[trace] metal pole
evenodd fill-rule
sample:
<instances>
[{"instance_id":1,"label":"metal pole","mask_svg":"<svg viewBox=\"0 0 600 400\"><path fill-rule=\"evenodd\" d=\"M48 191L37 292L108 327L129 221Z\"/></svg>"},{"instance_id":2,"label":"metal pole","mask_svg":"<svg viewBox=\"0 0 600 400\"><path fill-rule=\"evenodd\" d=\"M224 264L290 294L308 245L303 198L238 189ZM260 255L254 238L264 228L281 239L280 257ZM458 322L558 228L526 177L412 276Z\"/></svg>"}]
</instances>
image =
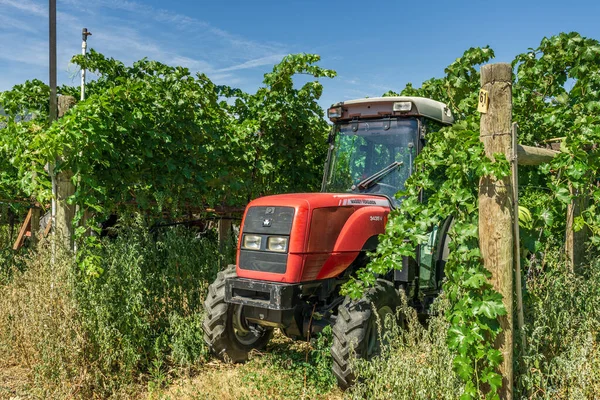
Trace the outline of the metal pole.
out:
<instances>
[{"instance_id":1,"label":"metal pole","mask_svg":"<svg viewBox=\"0 0 600 400\"><path fill-rule=\"evenodd\" d=\"M518 212L519 208L518 181L518 153L517 149L518 129L518 124L513 121L512 128L512 149L513 153L512 162L512 182L513 188L514 220L513 224L514 232L514 250L515 272L515 288L517 300L517 322L519 333L521 339L522 351L525 351L526 345L526 338L524 330L524 315L522 293L522 280L521 273L520 250L520 236Z\"/></svg>"},{"instance_id":2,"label":"metal pole","mask_svg":"<svg viewBox=\"0 0 600 400\"><path fill-rule=\"evenodd\" d=\"M57 119L57 55L57 48L56 41L57 43L56 26L56 0L49 0L49 75L50 97L49 123L51 123Z\"/></svg>"},{"instance_id":3,"label":"metal pole","mask_svg":"<svg viewBox=\"0 0 600 400\"><path fill-rule=\"evenodd\" d=\"M57 46L56 23L56 0L49 0L49 82L50 90L49 113L49 123L52 124L57 118L57 113L58 109L57 104ZM51 214L52 228L54 232L56 223L56 197L57 193L56 180L54 176L54 166L52 161L49 166L49 171L52 178L52 195L53 193Z\"/></svg>"},{"instance_id":4,"label":"metal pole","mask_svg":"<svg viewBox=\"0 0 600 400\"><path fill-rule=\"evenodd\" d=\"M86 55L87 47L87 37L92 35L91 32L88 32L87 28L83 28L82 31L82 55L84 56ZM85 68L82 68L81 73L81 95L80 99L81 101L85 100L85 90L86 76L86 72Z\"/></svg>"},{"instance_id":5,"label":"metal pole","mask_svg":"<svg viewBox=\"0 0 600 400\"><path fill-rule=\"evenodd\" d=\"M87 37L92 35L92 33L88 32L87 28L82 28L82 55L85 57L87 50ZM83 101L85 100L85 93L86 73L86 69L82 67L81 74L81 93L80 100ZM76 239L73 242L73 250L76 255L78 249ZM75 205L75 214L79 213L79 205ZM80 181L78 178L78 185Z\"/></svg>"}]
</instances>

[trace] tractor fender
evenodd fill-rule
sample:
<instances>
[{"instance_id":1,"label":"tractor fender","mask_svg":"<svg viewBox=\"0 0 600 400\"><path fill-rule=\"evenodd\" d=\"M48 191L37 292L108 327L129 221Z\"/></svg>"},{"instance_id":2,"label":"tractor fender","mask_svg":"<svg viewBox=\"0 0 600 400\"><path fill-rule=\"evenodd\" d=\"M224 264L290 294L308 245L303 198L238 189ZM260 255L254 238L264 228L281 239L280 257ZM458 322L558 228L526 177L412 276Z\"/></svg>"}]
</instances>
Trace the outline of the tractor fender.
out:
<instances>
[{"instance_id":1,"label":"tractor fender","mask_svg":"<svg viewBox=\"0 0 600 400\"><path fill-rule=\"evenodd\" d=\"M385 226L387 222L389 212L388 208L373 206L367 206L360 208L350 216L343 227L333 248L333 252L354 252L363 250L369 240L373 241L371 237L376 237L385 232Z\"/></svg>"}]
</instances>

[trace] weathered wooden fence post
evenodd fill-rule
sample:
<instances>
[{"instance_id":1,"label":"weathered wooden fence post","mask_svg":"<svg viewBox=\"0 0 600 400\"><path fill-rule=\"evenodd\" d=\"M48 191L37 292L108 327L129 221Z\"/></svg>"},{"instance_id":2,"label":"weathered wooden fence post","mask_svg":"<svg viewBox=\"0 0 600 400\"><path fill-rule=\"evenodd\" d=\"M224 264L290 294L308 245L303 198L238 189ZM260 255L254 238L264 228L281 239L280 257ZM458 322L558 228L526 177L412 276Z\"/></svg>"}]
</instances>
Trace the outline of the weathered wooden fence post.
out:
<instances>
[{"instance_id":1,"label":"weathered wooden fence post","mask_svg":"<svg viewBox=\"0 0 600 400\"><path fill-rule=\"evenodd\" d=\"M493 176L487 176L481 178L479 192L479 227L480 247L485 266L491 273L491 284L502 296L507 315L500 317L501 332L496 341L496 346L502 353L504 360L500 368L500 372L503 378L503 384L500 394L501 399L512 399L513 373L513 249L513 223L514 211L511 176L499 179ZM487 157L493 159L493 154L502 153L510 160L512 156L511 120L512 116L512 67L509 63L488 64L481 68L481 87L487 92L489 100L487 111L481 115L480 130L480 138L484 145Z\"/></svg>"},{"instance_id":2,"label":"weathered wooden fence post","mask_svg":"<svg viewBox=\"0 0 600 400\"><path fill-rule=\"evenodd\" d=\"M30 226L31 236L31 242L34 247L38 244L39 228L41 216L41 209L40 205L36 203L32 207L31 228Z\"/></svg>"},{"instance_id":3,"label":"weathered wooden fence post","mask_svg":"<svg viewBox=\"0 0 600 400\"><path fill-rule=\"evenodd\" d=\"M221 255L225 255L225 251L229 248L227 246L231 239L232 223L232 219L231 214L227 213L222 215L218 222L218 234L219 250ZM224 267L224 265L221 266Z\"/></svg>"},{"instance_id":4,"label":"weathered wooden fence post","mask_svg":"<svg viewBox=\"0 0 600 400\"><path fill-rule=\"evenodd\" d=\"M572 272L578 271L579 268L585 260L585 246L589 236L589 229L586 225L578 227L578 230L575 229L576 223L576 219L581 216L583 211L587 209L589 205L589 197L585 194L577 193L575 189L571 186L571 194L573 198L567 209L566 226L565 251L569 266Z\"/></svg>"},{"instance_id":5,"label":"weathered wooden fence post","mask_svg":"<svg viewBox=\"0 0 600 400\"><path fill-rule=\"evenodd\" d=\"M65 170L52 174L53 187L56 187L56 210L55 221L56 225L53 227L58 235L58 239L63 246L69 250L73 250L73 238L74 234L73 221L75 214L75 206L67 204L67 199L75 193L75 186L72 181L73 171ZM76 101L73 96L60 96L58 99L58 118L62 117L67 111L75 105Z\"/></svg>"},{"instance_id":6,"label":"weathered wooden fence post","mask_svg":"<svg viewBox=\"0 0 600 400\"><path fill-rule=\"evenodd\" d=\"M38 242L38 234L41 215L41 209L40 204L34 201L32 205L31 204L32 209L31 228L30 226L31 237L30 237L32 245L35 248ZM37 178L37 174L35 171L35 162L32 162L32 170L34 171L32 175L32 186L35 187L36 182Z\"/></svg>"}]
</instances>

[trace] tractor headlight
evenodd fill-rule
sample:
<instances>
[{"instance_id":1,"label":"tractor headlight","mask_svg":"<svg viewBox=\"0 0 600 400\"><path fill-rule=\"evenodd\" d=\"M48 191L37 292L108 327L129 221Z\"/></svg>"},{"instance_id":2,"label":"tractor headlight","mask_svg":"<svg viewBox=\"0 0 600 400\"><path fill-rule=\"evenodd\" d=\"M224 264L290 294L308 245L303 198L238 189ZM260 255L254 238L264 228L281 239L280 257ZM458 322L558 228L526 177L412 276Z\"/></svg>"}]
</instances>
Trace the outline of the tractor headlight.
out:
<instances>
[{"instance_id":1,"label":"tractor headlight","mask_svg":"<svg viewBox=\"0 0 600 400\"><path fill-rule=\"evenodd\" d=\"M272 236L267 239L267 249L271 251L282 252L286 252L287 250L288 242L288 238L286 237L282 237Z\"/></svg>"},{"instance_id":2,"label":"tractor headlight","mask_svg":"<svg viewBox=\"0 0 600 400\"><path fill-rule=\"evenodd\" d=\"M404 112L411 111L412 107L412 102L408 101L404 101L400 102L397 102L393 103L393 111L402 112Z\"/></svg>"},{"instance_id":3,"label":"tractor headlight","mask_svg":"<svg viewBox=\"0 0 600 400\"><path fill-rule=\"evenodd\" d=\"M342 117L342 111L343 111L341 106L336 106L338 107L332 107L327 110L327 114L329 119L334 120L336 120Z\"/></svg>"},{"instance_id":4,"label":"tractor headlight","mask_svg":"<svg viewBox=\"0 0 600 400\"><path fill-rule=\"evenodd\" d=\"M256 250L260 250L261 246L261 242L262 240L261 236L255 235L244 235L243 240L243 248L248 249Z\"/></svg>"}]
</instances>

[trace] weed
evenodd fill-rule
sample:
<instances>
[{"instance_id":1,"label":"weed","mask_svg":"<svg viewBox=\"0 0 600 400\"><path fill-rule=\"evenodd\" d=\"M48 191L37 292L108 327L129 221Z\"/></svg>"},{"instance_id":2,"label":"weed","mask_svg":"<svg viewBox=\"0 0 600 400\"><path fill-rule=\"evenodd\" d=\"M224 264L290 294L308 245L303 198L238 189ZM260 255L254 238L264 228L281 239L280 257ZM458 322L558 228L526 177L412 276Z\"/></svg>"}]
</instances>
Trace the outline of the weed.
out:
<instances>
[{"instance_id":1,"label":"weed","mask_svg":"<svg viewBox=\"0 0 600 400\"><path fill-rule=\"evenodd\" d=\"M192 366L207 360L209 354L208 349L203 339L202 322L204 318L204 313L195 313L188 316L182 316L176 313L172 313L169 319L169 333L171 340L169 345L171 350L170 357L173 363L178 366Z\"/></svg>"},{"instance_id":2,"label":"weed","mask_svg":"<svg viewBox=\"0 0 600 400\"><path fill-rule=\"evenodd\" d=\"M261 398L294 399L302 398L307 399L319 398L331 393L335 388L336 382L332 372L332 359L330 353L331 339L332 341L331 329L327 328L321 333L316 335L315 339L310 343L288 339L277 331L265 353L259 357L255 357L242 367L241 381L250 389L258 394Z\"/></svg>"},{"instance_id":3,"label":"weed","mask_svg":"<svg viewBox=\"0 0 600 400\"><path fill-rule=\"evenodd\" d=\"M151 233L139 217L118 227L116 239L103 239L102 246L92 250L102 272L97 278L90 278L76 265L72 256L61 250L51 258L51 247L48 242L36 252L27 253L22 257L25 267L17 268L13 262L6 275L13 276L0 287L0 361L11 360L30 369L39 397L56 397L127 396L139 383L149 379L148 388L157 390L169 382L174 368L199 366L205 361L207 352L201 337L202 303L209 281L213 279L223 258L219 253L216 240L197 236L192 232L175 226Z\"/></svg>"},{"instance_id":4,"label":"weed","mask_svg":"<svg viewBox=\"0 0 600 400\"><path fill-rule=\"evenodd\" d=\"M529 274L525 299L526 339L527 345L526 350L520 349L517 354L516 395L522 397L541 399L587 399L600 398L600 310L597 306L600 302L600 259L596 259L583 269L583 274L577 275L569 271L562 260L562 253L554 252L546 255L546 263L542 272L542 267L535 259L528 264Z\"/></svg>"},{"instance_id":5,"label":"weed","mask_svg":"<svg viewBox=\"0 0 600 400\"><path fill-rule=\"evenodd\" d=\"M14 363L28 368L34 383L33 395L41 397L58 397L67 396L77 392L82 381L86 379L85 361L85 334L79 322L78 315L72 296L73 281L69 272L72 266L72 259L57 246L53 264L48 256L51 247L47 243L38 249L38 256L31 256L25 259L26 268L22 271L15 269L11 270L12 278L10 284L0 287L0 359L3 364Z\"/></svg>"},{"instance_id":6,"label":"weed","mask_svg":"<svg viewBox=\"0 0 600 400\"><path fill-rule=\"evenodd\" d=\"M426 327L421 324L414 309L408 307L404 297L399 322L392 318L382 321L386 327L379 355L369 361L354 359L354 367L357 372L357 384L347 392L347 396L354 399L368 398L373 399L458 399L462 391L462 384L453 371L452 366L453 357L446 344L447 332L449 324L444 315L444 311L448 306L447 300L441 296L432 306L436 314L429 319Z\"/></svg>"}]
</instances>

